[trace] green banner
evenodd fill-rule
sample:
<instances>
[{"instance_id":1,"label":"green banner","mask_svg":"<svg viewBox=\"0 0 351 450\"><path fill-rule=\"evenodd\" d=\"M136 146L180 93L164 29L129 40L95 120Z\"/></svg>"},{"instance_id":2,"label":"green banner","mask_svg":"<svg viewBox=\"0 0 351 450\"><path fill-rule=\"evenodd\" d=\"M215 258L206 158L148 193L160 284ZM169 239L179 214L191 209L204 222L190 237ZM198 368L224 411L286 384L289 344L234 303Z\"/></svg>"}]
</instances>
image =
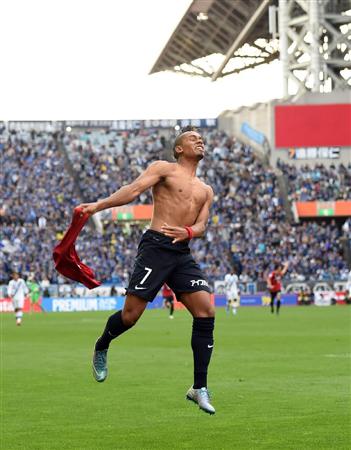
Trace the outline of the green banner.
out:
<instances>
[{"instance_id":1,"label":"green banner","mask_svg":"<svg viewBox=\"0 0 351 450\"><path fill-rule=\"evenodd\" d=\"M332 208L320 208L322 209L318 209L317 214L319 216L333 216L334 214L334 209Z\"/></svg>"},{"instance_id":2,"label":"green banner","mask_svg":"<svg viewBox=\"0 0 351 450\"><path fill-rule=\"evenodd\" d=\"M130 212L118 212L117 215L117 220L128 220L133 219L133 214Z\"/></svg>"}]
</instances>

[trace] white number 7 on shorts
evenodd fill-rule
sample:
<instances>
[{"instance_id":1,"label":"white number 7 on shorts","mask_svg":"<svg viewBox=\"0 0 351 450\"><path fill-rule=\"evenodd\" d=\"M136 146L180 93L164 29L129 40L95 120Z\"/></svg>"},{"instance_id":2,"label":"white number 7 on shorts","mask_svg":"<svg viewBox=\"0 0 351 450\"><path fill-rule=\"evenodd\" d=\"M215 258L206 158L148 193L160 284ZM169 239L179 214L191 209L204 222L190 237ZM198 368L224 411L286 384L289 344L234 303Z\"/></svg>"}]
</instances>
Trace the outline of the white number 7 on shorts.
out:
<instances>
[{"instance_id":1,"label":"white number 7 on shorts","mask_svg":"<svg viewBox=\"0 0 351 450\"><path fill-rule=\"evenodd\" d=\"M146 280L149 276L151 274L152 270L151 268L145 267L146 272L147 272L145 276L143 278L140 283L142 285Z\"/></svg>"}]
</instances>

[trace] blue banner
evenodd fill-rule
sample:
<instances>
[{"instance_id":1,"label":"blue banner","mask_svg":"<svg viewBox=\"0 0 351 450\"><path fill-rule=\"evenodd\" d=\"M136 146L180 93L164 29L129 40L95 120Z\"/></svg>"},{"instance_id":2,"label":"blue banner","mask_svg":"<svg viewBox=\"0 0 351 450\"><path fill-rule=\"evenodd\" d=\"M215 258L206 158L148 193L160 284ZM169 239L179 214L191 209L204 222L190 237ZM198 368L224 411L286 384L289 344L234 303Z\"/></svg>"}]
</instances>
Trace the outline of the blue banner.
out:
<instances>
[{"instance_id":1,"label":"blue banner","mask_svg":"<svg viewBox=\"0 0 351 450\"><path fill-rule=\"evenodd\" d=\"M76 297L70 298L60 297L56 298L44 297L42 300L42 305L46 312L63 312L86 311L109 311L122 309L125 301L125 296L111 296L109 297ZM254 295L244 294L240 296L240 306L266 306L270 304L270 296L266 293L259 293ZM282 305L297 305L297 294L282 294ZM163 304L163 300L162 296L156 296L153 302L148 302L147 309L154 309L161 308ZM215 307L222 307L226 305L226 295L215 295Z\"/></svg>"},{"instance_id":2,"label":"blue banner","mask_svg":"<svg viewBox=\"0 0 351 450\"><path fill-rule=\"evenodd\" d=\"M260 132L251 127L248 123L244 122L243 122L241 126L241 132L248 137L248 138L261 145L263 145L266 139L263 133Z\"/></svg>"},{"instance_id":3,"label":"blue banner","mask_svg":"<svg viewBox=\"0 0 351 450\"><path fill-rule=\"evenodd\" d=\"M240 299L240 305L245 306L268 306L271 300L269 293L260 293L253 295L242 295ZM281 294L281 301L283 305L288 305L293 306L297 305L297 294Z\"/></svg>"},{"instance_id":4,"label":"blue banner","mask_svg":"<svg viewBox=\"0 0 351 450\"><path fill-rule=\"evenodd\" d=\"M259 293L252 295L248 294L244 294L240 296L240 306L268 306L271 300L268 293ZM288 305L293 306L297 305L297 294L281 294L281 300L283 305ZM226 295L215 295L215 306L217 307L226 306Z\"/></svg>"},{"instance_id":5,"label":"blue banner","mask_svg":"<svg viewBox=\"0 0 351 450\"><path fill-rule=\"evenodd\" d=\"M63 312L86 311L106 311L122 309L124 304L125 298L124 296L117 296L115 297L104 297L66 298L62 297L58 298L54 298L44 297L42 303L44 310L48 312Z\"/></svg>"},{"instance_id":6,"label":"blue banner","mask_svg":"<svg viewBox=\"0 0 351 450\"><path fill-rule=\"evenodd\" d=\"M44 297L42 301L42 305L45 311L50 312L64 312L87 311L106 311L119 310L123 308L125 301L125 296L112 296L108 297L66 297L62 297L54 298ZM148 302L147 309L161 308L163 304L163 296L157 296L153 302Z\"/></svg>"}]
</instances>

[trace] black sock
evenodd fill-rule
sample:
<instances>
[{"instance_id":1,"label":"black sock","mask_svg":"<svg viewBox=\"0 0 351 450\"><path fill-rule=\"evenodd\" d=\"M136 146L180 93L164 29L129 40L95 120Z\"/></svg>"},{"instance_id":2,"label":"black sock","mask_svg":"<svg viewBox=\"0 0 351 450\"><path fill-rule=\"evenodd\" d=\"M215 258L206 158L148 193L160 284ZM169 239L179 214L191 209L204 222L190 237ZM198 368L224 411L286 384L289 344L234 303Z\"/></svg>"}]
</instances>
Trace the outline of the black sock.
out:
<instances>
[{"instance_id":1,"label":"black sock","mask_svg":"<svg viewBox=\"0 0 351 450\"><path fill-rule=\"evenodd\" d=\"M193 318L193 324L191 346L192 346L194 362L194 389L198 389L202 387L207 387L207 370L211 358L214 342L213 338L214 322L214 317L209 317L205 318Z\"/></svg>"},{"instance_id":2,"label":"black sock","mask_svg":"<svg viewBox=\"0 0 351 450\"><path fill-rule=\"evenodd\" d=\"M174 305L175 304L171 303L170 308L170 314L172 317L174 310Z\"/></svg>"},{"instance_id":3,"label":"black sock","mask_svg":"<svg viewBox=\"0 0 351 450\"><path fill-rule=\"evenodd\" d=\"M281 304L281 301L279 300L277 300L277 304L276 311L278 315L279 313L280 308Z\"/></svg>"},{"instance_id":4,"label":"black sock","mask_svg":"<svg viewBox=\"0 0 351 450\"><path fill-rule=\"evenodd\" d=\"M102 335L97 341L95 345L95 350L100 350L98 351L104 350L109 348L109 345L112 340L132 327L130 326L124 326L122 319L122 311L118 311L109 317L107 321L105 329Z\"/></svg>"},{"instance_id":5,"label":"black sock","mask_svg":"<svg viewBox=\"0 0 351 450\"><path fill-rule=\"evenodd\" d=\"M274 300L272 300L270 304L272 314L273 312L274 314Z\"/></svg>"}]
</instances>

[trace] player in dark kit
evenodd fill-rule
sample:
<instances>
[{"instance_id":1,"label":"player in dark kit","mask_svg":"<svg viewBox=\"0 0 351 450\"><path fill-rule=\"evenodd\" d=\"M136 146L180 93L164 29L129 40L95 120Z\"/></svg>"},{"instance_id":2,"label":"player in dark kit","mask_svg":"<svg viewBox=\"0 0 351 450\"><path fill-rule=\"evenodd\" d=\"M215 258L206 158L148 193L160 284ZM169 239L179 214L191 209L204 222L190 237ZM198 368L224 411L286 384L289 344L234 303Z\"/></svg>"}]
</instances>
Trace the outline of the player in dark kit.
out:
<instances>
[{"instance_id":1,"label":"player in dark kit","mask_svg":"<svg viewBox=\"0 0 351 450\"><path fill-rule=\"evenodd\" d=\"M274 302L276 298L277 300L276 309L276 313L279 314L281 303L281 291L282 289L281 280L286 273L288 269L289 263L287 262L282 265L279 263L275 264L274 269L267 277L267 286L270 292L271 301L270 305L271 309L271 313L274 313Z\"/></svg>"},{"instance_id":2,"label":"player in dark kit","mask_svg":"<svg viewBox=\"0 0 351 450\"><path fill-rule=\"evenodd\" d=\"M122 187L108 198L92 203L78 205L84 212L91 215L105 209L130 203L146 190L152 188L154 207L150 229L145 232L139 244L134 270L129 281L124 309L110 316L103 333L96 342L93 358L93 375L99 383L107 378L107 352L111 341L135 325L147 306L147 302L152 302L164 283L168 285L193 316L192 336L191 341L194 363L194 384L187 392L186 398L198 404L201 409L210 414L214 414L216 409L211 405L207 387L207 372L214 344L213 337L215 311L210 301L210 290L204 275L190 253L189 240L204 235L209 216L209 209L213 199L213 192L211 187L205 184L196 177L196 169L199 162L204 156L204 141L199 133L190 129L182 131L175 141L173 150L176 162L157 161L153 163L132 183Z\"/></svg>"},{"instance_id":3,"label":"player in dark kit","mask_svg":"<svg viewBox=\"0 0 351 450\"><path fill-rule=\"evenodd\" d=\"M174 310L174 303L173 292L166 283L163 285L162 292L162 293L164 305L165 306L169 309L169 318L172 319L174 318L173 314Z\"/></svg>"}]
</instances>

